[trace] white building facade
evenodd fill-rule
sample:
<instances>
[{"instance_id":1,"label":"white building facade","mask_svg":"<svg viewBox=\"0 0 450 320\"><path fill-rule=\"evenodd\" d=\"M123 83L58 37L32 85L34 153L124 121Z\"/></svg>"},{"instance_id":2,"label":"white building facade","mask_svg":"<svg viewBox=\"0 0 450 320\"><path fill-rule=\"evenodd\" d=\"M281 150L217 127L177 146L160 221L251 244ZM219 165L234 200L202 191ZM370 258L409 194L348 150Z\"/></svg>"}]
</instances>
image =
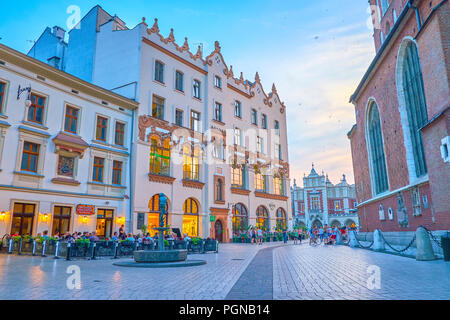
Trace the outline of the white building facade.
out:
<instances>
[{"instance_id":1,"label":"white building facade","mask_svg":"<svg viewBox=\"0 0 450 320\"><path fill-rule=\"evenodd\" d=\"M36 235L45 231L52 235L73 232L95 231L101 236L107 238L125 222L125 216L131 205L129 198L130 174L130 149L132 134L133 115L138 106L136 102L77 78L0 44L0 237L6 234Z\"/></svg>"},{"instance_id":2,"label":"white building facade","mask_svg":"<svg viewBox=\"0 0 450 320\"><path fill-rule=\"evenodd\" d=\"M249 227L258 225L268 230L292 225L289 182L289 169L285 105L281 102L274 84L271 93L266 94L257 73L253 82L234 76L232 67L227 65L222 55L220 45L216 41L214 51L204 58L200 46L195 53L190 51L187 37L182 46L176 43L173 29L167 38L161 35L156 18L151 29L144 21L130 30L117 16L110 15L97 5L80 22L80 27L70 31L66 58L62 63L68 72L139 102L139 110L134 122L134 131L131 158L133 181L131 187L132 209L127 213L126 224L129 231L137 233L143 230L153 233L153 227L157 225L159 213L159 194L163 192L169 200L167 224L191 236L212 237L224 242ZM74 55L75 47L91 54Z\"/></svg>"}]
</instances>

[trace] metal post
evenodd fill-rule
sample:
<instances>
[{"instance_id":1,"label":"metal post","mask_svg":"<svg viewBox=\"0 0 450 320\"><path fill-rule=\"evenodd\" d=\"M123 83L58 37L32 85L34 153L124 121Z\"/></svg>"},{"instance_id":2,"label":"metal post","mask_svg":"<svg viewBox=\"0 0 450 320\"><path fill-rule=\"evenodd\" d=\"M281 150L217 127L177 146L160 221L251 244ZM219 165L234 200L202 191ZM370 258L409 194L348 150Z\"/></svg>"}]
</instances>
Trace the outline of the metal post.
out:
<instances>
[{"instance_id":1,"label":"metal post","mask_svg":"<svg viewBox=\"0 0 450 320\"><path fill-rule=\"evenodd\" d=\"M46 240L44 240L43 244L42 253L42 257L43 257L47 256L45 255L46 247Z\"/></svg>"},{"instance_id":2,"label":"metal post","mask_svg":"<svg viewBox=\"0 0 450 320\"><path fill-rule=\"evenodd\" d=\"M13 240L14 239L10 239L9 241L9 245L8 254L12 254Z\"/></svg>"},{"instance_id":3,"label":"metal post","mask_svg":"<svg viewBox=\"0 0 450 320\"><path fill-rule=\"evenodd\" d=\"M35 256L36 244L36 240L33 240L33 243L32 256Z\"/></svg>"},{"instance_id":4,"label":"metal post","mask_svg":"<svg viewBox=\"0 0 450 320\"><path fill-rule=\"evenodd\" d=\"M57 241L56 243L55 254L54 258L57 259L59 259L58 255L59 251L59 243L61 242Z\"/></svg>"},{"instance_id":5,"label":"metal post","mask_svg":"<svg viewBox=\"0 0 450 320\"><path fill-rule=\"evenodd\" d=\"M69 241L67 244L67 249L66 260L69 261L70 261L70 256L71 244Z\"/></svg>"},{"instance_id":6,"label":"metal post","mask_svg":"<svg viewBox=\"0 0 450 320\"><path fill-rule=\"evenodd\" d=\"M21 255L22 245L22 237L20 240L19 246L18 255Z\"/></svg>"}]
</instances>

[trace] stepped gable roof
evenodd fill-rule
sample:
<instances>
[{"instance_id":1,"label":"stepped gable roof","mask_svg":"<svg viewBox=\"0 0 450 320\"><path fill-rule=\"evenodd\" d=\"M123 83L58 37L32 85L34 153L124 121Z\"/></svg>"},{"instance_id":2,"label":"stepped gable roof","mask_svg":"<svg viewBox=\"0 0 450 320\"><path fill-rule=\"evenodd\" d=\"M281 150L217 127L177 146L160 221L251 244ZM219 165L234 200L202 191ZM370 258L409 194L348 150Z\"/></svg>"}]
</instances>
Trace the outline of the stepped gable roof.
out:
<instances>
[{"instance_id":1,"label":"stepped gable roof","mask_svg":"<svg viewBox=\"0 0 450 320\"><path fill-rule=\"evenodd\" d=\"M160 34L160 31L157 18L156 17L152 28L147 28L148 35L156 34L160 41L165 44L173 43L176 49L179 53L187 52L190 58L196 62L200 61L204 67L213 65L213 57L217 54L220 58L224 65L223 74L233 83L238 87L244 88L243 92L251 99L256 95L254 91L259 84L263 95L264 104L272 108L274 102L281 104L280 112L284 113L285 109L285 105L279 97L275 84L272 87L272 91L267 95L262 86L258 72L256 72L254 83L246 79L245 80L243 73L240 73L239 77L235 77L232 65L228 67L222 54L219 41L215 41L214 45L214 49L207 57L203 58L203 53L200 45L194 55L190 50L187 37L185 37L184 45L180 46L175 42L174 30L172 28L169 35L167 38ZM147 25L145 22L145 18L143 18L143 24Z\"/></svg>"}]
</instances>

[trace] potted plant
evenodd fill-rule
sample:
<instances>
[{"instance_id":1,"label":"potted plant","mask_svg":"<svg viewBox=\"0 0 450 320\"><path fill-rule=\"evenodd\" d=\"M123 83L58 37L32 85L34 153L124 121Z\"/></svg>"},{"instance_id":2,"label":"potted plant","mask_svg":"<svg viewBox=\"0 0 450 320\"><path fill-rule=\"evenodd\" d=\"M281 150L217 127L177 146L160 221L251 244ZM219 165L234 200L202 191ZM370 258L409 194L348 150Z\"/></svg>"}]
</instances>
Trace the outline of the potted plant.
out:
<instances>
[{"instance_id":1,"label":"potted plant","mask_svg":"<svg viewBox=\"0 0 450 320\"><path fill-rule=\"evenodd\" d=\"M0 242L0 250L1 252L3 247L3 243L1 240Z\"/></svg>"},{"instance_id":2,"label":"potted plant","mask_svg":"<svg viewBox=\"0 0 450 320\"><path fill-rule=\"evenodd\" d=\"M195 238L192 238L190 247L193 252L197 252L195 251L201 252L202 250L202 239L198 237L193 237Z\"/></svg>"}]
</instances>

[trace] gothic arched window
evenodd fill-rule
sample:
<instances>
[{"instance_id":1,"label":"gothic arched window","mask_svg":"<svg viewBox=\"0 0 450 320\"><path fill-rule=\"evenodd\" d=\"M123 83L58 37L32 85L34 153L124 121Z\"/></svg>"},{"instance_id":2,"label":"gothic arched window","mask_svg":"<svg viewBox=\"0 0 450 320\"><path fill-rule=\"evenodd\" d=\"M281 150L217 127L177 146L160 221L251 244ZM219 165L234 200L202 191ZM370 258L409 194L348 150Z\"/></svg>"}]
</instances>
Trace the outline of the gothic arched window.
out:
<instances>
[{"instance_id":1,"label":"gothic arched window","mask_svg":"<svg viewBox=\"0 0 450 320\"><path fill-rule=\"evenodd\" d=\"M368 122L367 126L368 132L369 156L369 161L371 162L372 180L373 188L376 194L382 193L388 190L388 182L384 149L383 146L383 141L380 117L378 106L375 102L373 102L369 108Z\"/></svg>"},{"instance_id":2,"label":"gothic arched window","mask_svg":"<svg viewBox=\"0 0 450 320\"><path fill-rule=\"evenodd\" d=\"M420 130L428 121L423 81L419 58L418 50L416 44L412 41L408 41L403 52L402 62L400 66L402 72L397 76L401 77L404 99L404 105L406 110L407 122L407 126L404 125L404 131L405 135L409 135L409 139L411 147L414 160L415 173L416 177L424 176L427 172L427 168L422 137Z\"/></svg>"}]
</instances>

